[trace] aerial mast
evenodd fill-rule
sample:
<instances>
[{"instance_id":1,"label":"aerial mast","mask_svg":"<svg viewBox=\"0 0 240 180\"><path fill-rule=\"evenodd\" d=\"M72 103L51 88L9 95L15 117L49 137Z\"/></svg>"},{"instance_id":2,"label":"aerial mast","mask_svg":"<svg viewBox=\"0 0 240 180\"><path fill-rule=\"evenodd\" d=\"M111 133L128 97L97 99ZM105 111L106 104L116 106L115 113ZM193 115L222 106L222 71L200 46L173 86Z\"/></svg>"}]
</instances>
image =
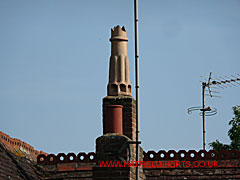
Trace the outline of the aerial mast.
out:
<instances>
[{"instance_id":1,"label":"aerial mast","mask_svg":"<svg viewBox=\"0 0 240 180\"><path fill-rule=\"evenodd\" d=\"M205 104L205 95L209 95L211 97L221 97L219 96L213 95L213 93L218 93L220 92L212 91L211 88L212 86L216 86L223 89L226 88L227 88L227 86L231 87L236 85L237 84L240 85L240 83L237 82L240 81L240 78L232 75L232 79L227 76L225 76L227 79L221 77L217 78L212 78L212 73L211 71L208 80L204 81L202 81L202 106L188 108L188 112L190 115L192 111L199 110L201 111L200 114L202 116L203 126L203 150L207 149L206 148L206 127L205 116L211 116L216 114L217 113L217 109L215 108L211 108L210 106L206 107ZM205 94L206 87L208 90L209 94ZM237 75L240 76L240 74ZM234 84L235 82L236 84Z\"/></svg>"},{"instance_id":2,"label":"aerial mast","mask_svg":"<svg viewBox=\"0 0 240 180\"><path fill-rule=\"evenodd\" d=\"M134 20L135 38L135 79L136 97L136 160L137 164L136 167L136 180L140 179L139 178L139 169L138 165L139 157L139 132L140 134L139 127L139 54L138 37L138 0L134 0Z\"/></svg>"}]
</instances>

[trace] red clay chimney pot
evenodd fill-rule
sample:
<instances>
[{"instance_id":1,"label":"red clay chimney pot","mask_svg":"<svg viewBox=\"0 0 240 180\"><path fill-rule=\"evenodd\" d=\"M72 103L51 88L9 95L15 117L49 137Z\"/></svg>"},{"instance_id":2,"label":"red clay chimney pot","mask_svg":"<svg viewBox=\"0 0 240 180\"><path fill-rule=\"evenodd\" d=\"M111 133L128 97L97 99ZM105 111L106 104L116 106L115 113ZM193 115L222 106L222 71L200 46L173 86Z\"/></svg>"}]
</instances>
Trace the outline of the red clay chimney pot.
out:
<instances>
[{"instance_id":1,"label":"red clay chimney pot","mask_svg":"<svg viewBox=\"0 0 240 180\"><path fill-rule=\"evenodd\" d=\"M106 108L106 121L104 122L105 124L103 131L103 134L110 133L116 133L123 134L123 128L122 123L123 125L122 118L122 112L123 106L121 105L107 105Z\"/></svg>"}]
</instances>

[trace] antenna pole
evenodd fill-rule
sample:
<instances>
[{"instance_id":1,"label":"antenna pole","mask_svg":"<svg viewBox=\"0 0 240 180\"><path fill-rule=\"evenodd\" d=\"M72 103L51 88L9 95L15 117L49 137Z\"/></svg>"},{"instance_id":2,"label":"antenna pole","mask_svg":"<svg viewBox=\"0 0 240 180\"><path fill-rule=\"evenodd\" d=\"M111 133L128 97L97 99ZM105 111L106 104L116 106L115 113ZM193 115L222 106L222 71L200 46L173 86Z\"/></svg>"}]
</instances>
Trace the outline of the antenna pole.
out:
<instances>
[{"instance_id":1,"label":"antenna pole","mask_svg":"<svg viewBox=\"0 0 240 180\"><path fill-rule=\"evenodd\" d=\"M139 169L138 165L139 157L139 131L140 133L139 128L139 55L138 38L138 0L134 0L134 17L135 21L134 25L135 29L135 73L136 83L135 81L136 87L135 85L136 91L136 143L136 163L137 161L136 170L136 180L140 179L139 178Z\"/></svg>"},{"instance_id":2,"label":"antenna pole","mask_svg":"<svg viewBox=\"0 0 240 180\"><path fill-rule=\"evenodd\" d=\"M203 150L205 150L206 142L206 137L205 122L205 90L206 84L204 81L202 84L202 110L203 124Z\"/></svg>"},{"instance_id":3,"label":"antenna pole","mask_svg":"<svg viewBox=\"0 0 240 180\"><path fill-rule=\"evenodd\" d=\"M207 86L209 93L210 98L211 97L221 97L219 96L212 95L212 93L218 93L220 92L212 91L211 91L210 87L213 85L217 86L223 89L228 87L223 84L229 85L227 86L232 87L231 85L236 86L237 83L239 86L240 84L240 83L237 82L240 81L240 74L237 74L238 77L231 75L234 79L232 79L226 76L225 77L229 79L225 79L221 77L220 78L214 78L218 80L213 80L211 76L212 74L212 72L210 72L209 77L207 82L202 82L202 106L188 108L188 112L190 115L192 111L199 110L201 111L200 114L202 116L203 124L203 150L206 150L206 127L205 116L211 116L216 114L217 113L217 109L215 108L211 108L209 105L206 109L205 106L205 90ZM234 84L235 82L236 84Z\"/></svg>"}]
</instances>

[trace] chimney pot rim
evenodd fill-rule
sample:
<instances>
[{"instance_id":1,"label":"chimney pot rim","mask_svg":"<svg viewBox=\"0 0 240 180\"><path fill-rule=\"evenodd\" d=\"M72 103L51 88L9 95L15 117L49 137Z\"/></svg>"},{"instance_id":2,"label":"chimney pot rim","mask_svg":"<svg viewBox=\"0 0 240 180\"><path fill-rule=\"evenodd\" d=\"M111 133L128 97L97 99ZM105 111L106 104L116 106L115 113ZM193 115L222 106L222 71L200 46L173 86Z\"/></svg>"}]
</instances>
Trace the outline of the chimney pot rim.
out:
<instances>
[{"instance_id":1,"label":"chimney pot rim","mask_svg":"<svg viewBox=\"0 0 240 180\"><path fill-rule=\"evenodd\" d=\"M123 108L123 105L106 105L106 107L115 108Z\"/></svg>"}]
</instances>

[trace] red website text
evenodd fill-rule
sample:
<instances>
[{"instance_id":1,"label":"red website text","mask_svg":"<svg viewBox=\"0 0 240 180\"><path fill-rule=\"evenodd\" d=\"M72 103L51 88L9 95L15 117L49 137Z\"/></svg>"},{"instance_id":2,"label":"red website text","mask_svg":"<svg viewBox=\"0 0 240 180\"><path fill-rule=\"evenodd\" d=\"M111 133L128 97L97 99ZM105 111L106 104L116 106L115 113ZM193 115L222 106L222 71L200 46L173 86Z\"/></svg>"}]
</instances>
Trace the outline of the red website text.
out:
<instances>
[{"instance_id":1,"label":"red website text","mask_svg":"<svg viewBox=\"0 0 240 180\"><path fill-rule=\"evenodd\" d=\"M100 168L101 167L136 167L138 163L139 168L140 167L147 168L188 168L192 167L197 168L213 168L220 167L218 161L130 161L126 162L120 161L99 161Z\"/></svg>"}]
</instances>

